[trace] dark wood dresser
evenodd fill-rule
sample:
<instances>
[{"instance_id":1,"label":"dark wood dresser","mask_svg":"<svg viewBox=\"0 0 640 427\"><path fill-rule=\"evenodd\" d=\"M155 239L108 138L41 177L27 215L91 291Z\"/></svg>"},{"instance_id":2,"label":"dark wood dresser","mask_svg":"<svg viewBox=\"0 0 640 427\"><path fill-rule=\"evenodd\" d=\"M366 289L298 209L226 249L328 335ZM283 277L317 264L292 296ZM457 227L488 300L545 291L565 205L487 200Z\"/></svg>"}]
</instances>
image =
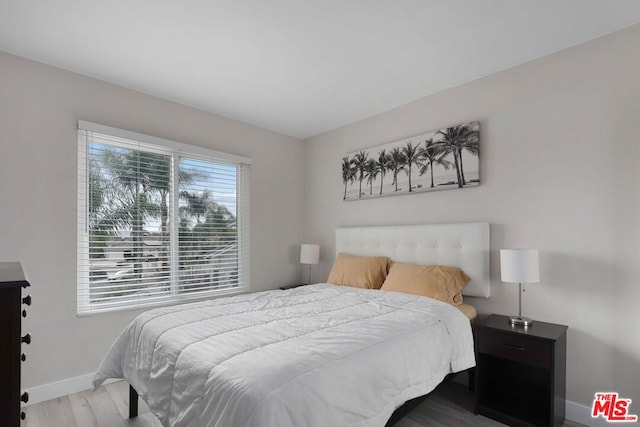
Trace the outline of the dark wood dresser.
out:
<instances>
[{"instance_id":1,"label":"dark wood dresser","mask_svg":"<svg viewBox=\"0 0 640 427\"><path fill-rule=\"evenodd\" d=\"M22 351L22 343L28 344L32 341L29 333L22 337L21 328L22 317L26 317L27 313L21 306L31 304L31 295L22 296L22 289L30 286L19 262L0 262L0 412L1 425L8 427L19 427L21 419L25 419L25 414L21 410L21 402L27 403L28 399L28 392L21 393L21 363L27 358Z\"/></svg>"}]
</instances>

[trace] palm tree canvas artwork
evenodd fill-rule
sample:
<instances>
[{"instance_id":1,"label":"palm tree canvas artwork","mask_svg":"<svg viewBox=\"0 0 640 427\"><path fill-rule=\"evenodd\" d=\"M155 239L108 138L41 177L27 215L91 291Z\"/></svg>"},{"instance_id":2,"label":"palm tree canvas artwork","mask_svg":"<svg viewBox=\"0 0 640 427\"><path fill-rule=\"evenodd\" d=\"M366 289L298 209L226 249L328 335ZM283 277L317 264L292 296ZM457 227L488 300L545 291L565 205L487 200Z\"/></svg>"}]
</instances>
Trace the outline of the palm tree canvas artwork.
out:
<instances>
[{"instance_id":1,"label":"palm tree canvas artwork","mask_svg":"<svg viewBox=\"0 0 640 427\"><path fill-rule=\"evenodd\" d=\"M479 185L479 121L460 124L348 154L342 158L343 199L347 201L386 196L471 187Z\"/></svg>"}]
</instances>

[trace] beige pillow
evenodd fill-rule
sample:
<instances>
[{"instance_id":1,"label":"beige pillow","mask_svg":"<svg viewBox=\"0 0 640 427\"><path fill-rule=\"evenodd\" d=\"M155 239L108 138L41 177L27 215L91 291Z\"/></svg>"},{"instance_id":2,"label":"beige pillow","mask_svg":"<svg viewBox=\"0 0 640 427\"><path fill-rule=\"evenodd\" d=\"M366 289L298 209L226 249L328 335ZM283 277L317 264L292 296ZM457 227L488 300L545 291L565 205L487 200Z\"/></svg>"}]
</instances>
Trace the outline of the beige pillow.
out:
<instances>
[{"instance_id":1,"label":"beige pillow","mask_svg":"<svg viewBox=\"0 0 640 427\"><path fill-rule=\"evenodd\" d=\"M453 305L458 307L463 301L461 290L469 280L468 276L459 268L435 265L429 266L417 265L393 262L390 268L389 273L381 289L385 291L394 291L430 297Z\"/></svg>"},{"instance_id":2,"label":"beige pillow","mask_svg":"<svg viewBox=\"0 0 640 427\"><path fill-rule=\"evenodd\" d=\"M339 253L330 272L327 282L332 284L369 289L380 289L386 278L390 259L386 257L372 257L356 256L343 253Z\"/></svg>"}]
</instances>

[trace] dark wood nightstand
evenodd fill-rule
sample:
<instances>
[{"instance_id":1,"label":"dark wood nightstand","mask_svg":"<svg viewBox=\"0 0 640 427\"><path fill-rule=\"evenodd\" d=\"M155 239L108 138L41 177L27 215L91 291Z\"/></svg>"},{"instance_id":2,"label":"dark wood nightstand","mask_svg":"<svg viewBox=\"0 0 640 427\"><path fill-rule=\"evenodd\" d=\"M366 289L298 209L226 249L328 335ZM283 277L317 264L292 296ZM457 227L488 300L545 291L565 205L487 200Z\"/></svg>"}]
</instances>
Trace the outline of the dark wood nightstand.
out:
<instances>
[{"instance_id":1,"label":"dark wood nightstand","mask_svg":"<svg viewBox=\"0 0 640 427\"><path fill-rule=\"evenodd\" d=\"M288 285L280 286L279 289L284 290L296 288L301 286L305 286L308 284L294 284L292 285Z\"/></svg>"},{"instance_id":2,"label":"dark wood nightstand","mask_svg":"<svg viewBox=\"0 0 640 427\"><path fill-rule=\"evenodd\" d=\"M475 407L476 412L513 426L562 426L565 416L566 348L566 336L567 326L536 321L530 326L526 327L510 325L508 316L491 315L478 321L476 327L476 349L477 361Z\"/></svg>"}]
</instances>

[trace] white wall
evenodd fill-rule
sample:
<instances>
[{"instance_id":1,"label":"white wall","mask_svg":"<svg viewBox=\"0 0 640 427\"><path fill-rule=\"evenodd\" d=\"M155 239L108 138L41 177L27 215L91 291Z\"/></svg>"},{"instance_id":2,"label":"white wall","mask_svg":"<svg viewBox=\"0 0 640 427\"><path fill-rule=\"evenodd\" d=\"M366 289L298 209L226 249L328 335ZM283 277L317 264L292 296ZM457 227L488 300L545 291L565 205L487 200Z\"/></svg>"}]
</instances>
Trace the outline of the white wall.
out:
<instances>
[{"instance_id":1,"label":"white wall","mask_svg":"<svg viewBox=\"0 0 640 427\"><path fill-rule=\"evenodd\" d=\"M491 223L492 298L488 299L467 299L483 313L514 314L517 310L517 286L500 283L498 249L508 247L532 247L541 250L541 284L528 285L523 304L523 313L535 319L568 325L567 399L590 408L595 391L613 390L633 400L634 413L640 413L640 245L640 25L632 28L414 102L388 112L306 140L307 180L305 184L305 240L320 242L322 263L315 271L326 278L332 262L334 229L339 226L484 221ZM470 120L481 121L481 187L348 202L342 202L341 157L347 153Z\"/></svg>"},{"instance_id":2,"label":"white wall","mask_svg":"<svg viewBox=\"0 0 640 427\"><path fill-rule=\"evenodd\" d=\"M300 271L296 253L302 239L303 143L299 140L163 100L6 54L0 52L0 260L21 260L32 285L33 304L25 323L25 330L33 335L33 345L25 347L28 359L23 368L23 387L31 387L82 375L94 371L118 333L139 312L131 311L78 319L75 313L76 289L76 227L77 121L81 119L252 158L251 181L251 269L253 290L264 290L297 281Z\"/></svg>"}]
</instances>

